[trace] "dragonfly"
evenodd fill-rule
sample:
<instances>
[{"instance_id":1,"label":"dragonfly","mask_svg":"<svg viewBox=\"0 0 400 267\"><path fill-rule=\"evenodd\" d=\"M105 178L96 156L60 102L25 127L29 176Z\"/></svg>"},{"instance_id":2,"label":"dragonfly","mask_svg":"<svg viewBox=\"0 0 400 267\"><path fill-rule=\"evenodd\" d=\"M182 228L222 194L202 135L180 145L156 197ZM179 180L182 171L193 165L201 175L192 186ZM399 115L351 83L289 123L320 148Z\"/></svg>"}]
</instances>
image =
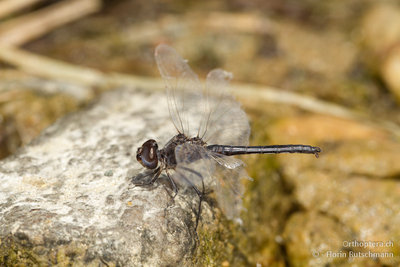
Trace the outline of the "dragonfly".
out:
<instances>
[{"instance_id":1,"label":"dragonfly","mask_svg":"<svg viewBox=\"0 0 400 267\"><path fill-rule=\"evenodd\" d=\"M234 75L222 69L215 69L209 72L203 85L189 66L187 61L182 58L175 49L165 44L159 44L155 50L155 60L165 85L169 114L177 133L160 149L155 139L146 140L137 150L136 159L148 171L144 176L150 176L150 179L144 179L134 182L135 185L151 185L159 178L161 173L165 172L176 196L179 187L192 188L197 194L200 200L197 212L195 228L197 229L201 211L201 204L205 195L205 184L214 190L218 205L228 219L240 222L240 214L243 209L242 198L244 191L242 179L250 179L245 171L243 162L234 155L252 154L303 153L318 156L321 151L320 147L298 144L292 145L249 146L250 125L245 113L231 93L229 83Z\"/></svg>"}]
</instances>

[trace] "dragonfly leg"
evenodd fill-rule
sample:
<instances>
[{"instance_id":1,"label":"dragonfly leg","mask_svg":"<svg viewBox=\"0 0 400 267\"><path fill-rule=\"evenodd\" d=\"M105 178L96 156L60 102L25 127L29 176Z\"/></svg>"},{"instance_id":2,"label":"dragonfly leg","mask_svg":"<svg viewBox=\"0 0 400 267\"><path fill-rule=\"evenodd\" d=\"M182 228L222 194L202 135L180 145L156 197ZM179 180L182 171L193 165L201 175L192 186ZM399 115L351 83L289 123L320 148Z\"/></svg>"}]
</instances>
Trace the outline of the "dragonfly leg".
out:
<instances>
[{"instance_id":1,"label":"dragonfly leg","mask_svg":"<svg viewBox=\"0 0 400 267\"><path fill-rule=\"evenodd\" d=\"M197 172L191 169L186 167L182 167L182 169L183 169L192 173L193 173L199 177L202 183L202 192L189 180L185 177L182 178L194 189L199 198L198 212L197 212L195 228L196 233L197 235L197 229L201 213L202 202L204 198L205 187L204 186L204 182L201 175Z\"/></svg>"},{"instance_id":2,"label":"dragonfly leg","mask_svg":"<svg viewBox=\"0 0 400 267\"><path fill-rule=\"evenodd\" d=\"M155 170L155 174L151 180L150 179L150 184L152 184L157 180L160 175L162 170L161 169L160 167Z\"/></svg>"},{"instance_id":3,"label":"dragonfly leg","mask_svg":"<svg viewBox=\"0 0 400 267\"><path fill-rule=\"evenodd\" d=\"M193 187L196 191L197 189L196 193L198 194L199 198L199 203L198 210L196 218L196 221L195 230L197 230L197 227L199 222L201 211L201 206L205 192L204 180L202 179L200 175L199 175L201 179L202 185L202 192L199 192L197 188L195 187Z\"/></svg>"},{"instance_id":4,"label":"dragonfly leg","mask_svg":"<svg viewBox=\"0 0 400 267\"><path fill-rule=\"evenodd\" d=\"M167 176L172 186L173 192L174 190L174 196L173 194L172 198L175 198L178 192L178 190L177 186L175 182L172 178L167 170L166 169Z\"/></svg>"},{"instance_id":5,"label":"dragonfly leg","mask_svg":"<svg viewBox=\"0 0 400 267\"><path fill-rule=\"evenodd\" d=\"M194 231L195 229L195 233L196 241L199 242L199 238L197 233L197 229L199 222L201 213L201 209L202 205L201 205L203 200L203 196L204 196L202 192L200 192L198 188L189 180L185 177L182 178L191 186L198 196L199 198L199 202L197 210L195 226ZM204 190L204 183L203 185L203 192ZM193 172L195 171L189 170Z\"/></svg>"}]
</instances>

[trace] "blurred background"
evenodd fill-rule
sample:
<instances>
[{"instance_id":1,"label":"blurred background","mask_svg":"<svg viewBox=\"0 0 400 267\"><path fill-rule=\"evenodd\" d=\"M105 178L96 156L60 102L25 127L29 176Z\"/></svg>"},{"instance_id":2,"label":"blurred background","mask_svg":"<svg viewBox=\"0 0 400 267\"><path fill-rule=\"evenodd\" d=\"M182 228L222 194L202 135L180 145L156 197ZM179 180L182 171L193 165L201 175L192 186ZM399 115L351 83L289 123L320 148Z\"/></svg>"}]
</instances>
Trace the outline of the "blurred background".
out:
<instances>
[{"instance_id":1,"label":"blurred background","mask_svg":"<svg viewBox=\"0 0 400 267\"><path fill-rule=\"evenodd\" d=\"M234 73L233 91L247 113L252 127L250 145L300 143L320 146L324 150L319 159L302 155L255 156L245 158L249 175L256 180L247 184L245 203L248 211L244 216L244 228L238 233L221 232L222 237L235 240L236 248L226 248L223 241L207 246L199 246L197 254L199 264L236 265L261 263L265 266L346 266L398 266L400 262L400 184L400 142L400 5L397 1L347 0L286 0L224 1L66 0L62 1L26 0L17 1L0 0L0 159L9 156L39 135L42 130L64 115L85 107L96 99L102 92L122 87L133 87L152 92L163 90L154 58L154 48L161 42L170 44L189 62L194 71L204 78L210 69L218 67ZM373 247L347 246L345 241L393 241L393 246ZM372 252L374 256L348 257L349 252ZM217 255L211 264L200 256L211 251ZM328 251L345 253L335 257L327 255Z\"/></svg>"}]
</instances>

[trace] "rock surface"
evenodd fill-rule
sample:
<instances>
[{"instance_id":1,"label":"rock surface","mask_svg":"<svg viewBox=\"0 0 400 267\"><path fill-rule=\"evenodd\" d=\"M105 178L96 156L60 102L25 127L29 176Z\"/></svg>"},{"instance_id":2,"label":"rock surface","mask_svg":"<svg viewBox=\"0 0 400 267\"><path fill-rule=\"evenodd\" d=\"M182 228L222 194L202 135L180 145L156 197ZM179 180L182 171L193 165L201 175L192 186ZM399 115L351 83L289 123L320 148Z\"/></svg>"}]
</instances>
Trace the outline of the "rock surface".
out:
<instances>
[{"instance_id":1,"label":"rock surface","mask_svg":"<svg viewBox=\"0 0 400 267\"><path fill-rule=\"evenodd\" d=\"M400 9L397 4L392 4L385 2L380 3L376 3L365 15L362 21L361 28L361 42L366 50L364 59L369 65L371 69L379 73L388 88L397 99L398 103L400 100L400 81L399 77L400 69L399 65L400 59L400 47L399 43L400 39Z\"/></svg>"},{"instance_id":2,"label":"rock surface","mask_svg":"<svg viewBox=\"0 0 400 267\"><path fill-rule=\"evenodd\" d=\"M190 265L196 244L195 223L195 213L198 203L198 197L190 190L181 190L175 198L171 198L171 191L167 183L163 183L163 179L153 185L144 187L132 186L131 179L144 169L136 160L136 150L145 140L152 138L160 140L160 144L166 141L175 131L168 118L168 111L163 94L146 94L131 90L118 90L105 93L96 104L84 111L70 115L60 120L43 132L39 138L24 148L19 153L0 162L0 264L8 266L16 264L36 265L113 266L137 266ZM206 220L212 215L206 203L203 207L202 219Z\"/></svg>"},{"instance_id":3,"label":"rock surface","mask_svg":"<svg viewBox=\"0 0 400 267\"><path fill-rule=\"evenodd\" d=\"M399 252L400 232L398 226L400 222L400 184L398 180L400 156L400 143L385 131L359 122L321 116L298 117L281 121L270 134L277 143L285 143L290 136L277 135L281 132L287 132L302 140L321 138L323 152L317 162L309 157L278 157L287 183L293 187L293 194L301 209L290 217L285 226L284 239L289 261L295 266L319 266L332 264L336 266L348 266L352 264L359 266L396 266L400 265ZM373 243L358 244L352 241Z\"/></svg>"}]
</instances>

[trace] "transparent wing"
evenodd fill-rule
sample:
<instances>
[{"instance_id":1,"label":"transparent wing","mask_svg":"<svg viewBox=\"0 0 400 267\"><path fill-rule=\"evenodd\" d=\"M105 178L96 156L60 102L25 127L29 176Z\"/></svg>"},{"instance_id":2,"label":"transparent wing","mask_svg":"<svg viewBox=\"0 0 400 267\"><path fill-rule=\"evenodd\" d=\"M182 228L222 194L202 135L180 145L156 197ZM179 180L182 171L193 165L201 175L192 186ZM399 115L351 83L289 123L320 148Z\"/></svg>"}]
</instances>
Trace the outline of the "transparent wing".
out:
<instances>
[{"instance_id":1,"label":"transparent wing","mask_svg":"<svg viewBox=\"0 0 400 267\"><path fill-rule=\"evenodd\" d=\"M198 129L199 123L194 121L189 121L189 112L194 110L199 113L202 100L202 87L196 74L191 69L183 58L172 48L164 44L160 44L155 51L155 57L159 71L165 83L168 105L170 116L178 132L183 133L188 136L193 136L198 134ZM191 130L195 132L190 132Z\"/></svg>"},{"instance_id":2,"label":"transparent wing","mask_svg":"<svg viewBox=\"0 0 400 267\"><path fill-rule=\"evenodd\" d=\"M215 174L213 179L216 179L215 188L217 202L227 218L236 221L241 222L240 214L243 209L242 201L242 197L245 190L244 186L242 182L243 179L252 179L248 177L248 176L243 163L241 160L235 158L222 155L213 152L209 152L218 163Z\"/></svg>"},{"instance_id":3,"label":"transparent wing","mask_svg":"<svg viewBox=\"0 0 400 267\"><path fill-rule=\"evenodd\" d=\"M164 44L160 44L156 49L155 56L158 67L166 86L167 98L170 115L173 122L178 132L183 133L187 136L201 136L208 144L243 145L247 145L250 131L249 124L245 113L241 108L239 103L233 97L230 91L229 82L232 78L232 74L221 69L217 69L210 72L207 77L205 86L203 87L197 76L191 69L183 58L172 48Z\"/></svg>"},{"instance_id":4,"label":"transparent wing","mask_svg":"<svg viewBox=\"0 0 400 267\"><path fill-rule=\"evenodd\" d=\"M171 118L177 130L189 137L198 136L210 144L247 145L250 131L248 120L240 105L232 96L229 89L229 82L233 75L221 69L212 70L208 75L205 86L201 85L197 76L190 68L184 59L172 48L166 45L159 45L156 49L155 56L159 70L166 86L168 105ZM229 219L238 219L242 208L242 202L241 198L244 190L241 182L241 178L248 178L241 161L237 159L212 152L201 146L189 143L185 143L176 147L175 152L177 163L173 177L176 182L182 186L194 186L201 191L203 185L210 185L214 188L219 205Z\"/></svg>"},{"instance_id":5,"label":"transparent wing","mask_svg":"<svg viewBox=\"0 0 400 267\"><path fill-rule=\"evenodd\" d=\"M204 89L204 101L207 117L201 121L200 134L204 141L210 144L241 145L248 145L250 130L249 122L245 113L241 108L239 103L232 97L230 90L229 82L232 78L232 74L221 69L215 69L207 75L206 85Z\"/></svg>"},{"instance_id":6,"label":"transparent wing","mask_svg":"<svg viewBox=\"0 0 400 267\"><path fill-rule=\"evenodd\" d=\"M245 164L240 160L232 156L227 156L220 154L212 152L209 152L209 155L220 165L225 167L226 168L230 169L234 169L243 165Z\"/></svg>"},{"instance_id":7,"label":"transparent wing","mask_svg":"<svg viewBox=\"0 0 400 267\"><path fill-rule=\"evenodd\" d=\"M177 165L175 169L175 173L173 176L176 182L182 186L196 186L201 192L202 190L203 183L209 185L213 183L212 177L215 171L215 162L212 157L209 156L209 151L205 147L188 143L180 145L175 148L175 156L177 161Z\"/></svg>"},{"instance_id":8,"label":"transparent wing","mask_svg":"<svg viewBox=\"0 0 400 267\"><path fill-rule=\"evenodd\" d=\"M242 196L244 192L244 187L241 180L248 177L244 167L243 162L238 159L218 154L208 150L204 147L188 143L176 147L175 154L177 161L177 166L173 175L175 181L182 186L196 186L201 192L203 183L212 187L216 194L216 198L220 208L229 219L240 221L240 213L243 208L242 203Z\"/></svg>"}]
</instances>

